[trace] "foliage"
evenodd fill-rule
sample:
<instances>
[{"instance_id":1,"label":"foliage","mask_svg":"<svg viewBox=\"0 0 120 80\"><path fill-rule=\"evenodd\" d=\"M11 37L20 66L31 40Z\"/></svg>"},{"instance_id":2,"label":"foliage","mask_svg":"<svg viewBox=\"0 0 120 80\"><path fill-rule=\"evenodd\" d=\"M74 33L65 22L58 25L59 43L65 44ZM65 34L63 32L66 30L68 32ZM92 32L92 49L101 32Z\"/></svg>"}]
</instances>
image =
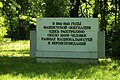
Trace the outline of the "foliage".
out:
<instances>
[{"instance_id":1,"label":"foliage","mask_svg":"<svg viewBox=\"0 0 120 80\"><path fill-rule=\"evenodd\" d=\"M6 32L7 32L5 27L3 27L4 25L4 18L2 17L0 17L0 43L2 41L4 36L5 36Z\"/></svg>"},{"instance_id":2,"label":"foliage","mask_svg":"<svg viewBox=\"0 0 120 80\"><path fill-rule=\"evenodd\" d=\"M118 24L115 29L114 27L113 38L112 36L113 40L112 38L112 45L111 43L112 49L112 54L111 55L116 57L120 57L120 43L119 45L120 41L120 26Z\"/></svg>"},{"instance_id":3,"label":"foliage","mask_svg":"<svg viewBox=\"0 0 120 80\"><path fill-rule=\"evenodd\" d=\"M0 43L2 41L4 36L5 36L6 32L6 28L2 27L0 27Z\"/></svg>"},{"instance_id":4,"label":"foliage","mask_svg":"<svg viewBox=\"0 0 120 80\"><path fill-rule=\"evenodd\" d=\"M65 0L44 0L43 4L44 2L44 6L45 12L43 14L44 17L63 17L66 15L64 13L66 8L65 5L66 1L65 3Z\"/></svg>"},{"instance_id":5,"label":"foliage","mask_svg":"<svg viewBox=\"0 0 120 80\"><path fill-rule=\"evenodd\" d=\"M120 78L120 73L119 75L120 67L120 61L116 59L106 58L108 59L101 59L99 60L99 64L96 65L92 64L84 64L66 63L37 63L36 60L29 57L29 41L23 40L25 41L14 41L5 43L2 45L0 45L0 80L35 80L53 79L74 79L91 80L119 80Z\"/></svg>"},{"instance_id":6,"label":"foliage","mask_svg":"<svg viewBox=\"0 0 120 80\"><path fill-rule=\"evenodd\" d=\"M34 21L31 19L36 18L37 15L40 15L35 13L39 13L37 12L38 8L35 6L34 6L36 1L32 0L31 2L28 2L28 0L9 0L5 1L7 0L2 0L1 2L3 6L0 8L0 10L2 14L0 14L5 16L5 24L8 28L7 33L8 31L8 36L6 37L9 37L13 40L24 39L29 38L29 29L30 31L29 27L29 23L30 25L32 21L33 23L31 24L34 24ZM20 38L23 37L25 38ZM36 8L37 10L35 10Z\"/></svg>"}]
</instances>

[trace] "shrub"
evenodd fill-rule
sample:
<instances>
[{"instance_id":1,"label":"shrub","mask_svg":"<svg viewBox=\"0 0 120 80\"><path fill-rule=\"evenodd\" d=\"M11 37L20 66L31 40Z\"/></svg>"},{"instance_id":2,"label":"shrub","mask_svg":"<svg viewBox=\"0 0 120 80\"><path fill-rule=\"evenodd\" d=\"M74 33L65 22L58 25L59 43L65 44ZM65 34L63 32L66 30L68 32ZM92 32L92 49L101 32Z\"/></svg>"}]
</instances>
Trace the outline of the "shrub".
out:
<instances>
[{"instance_id":1,"label":"shrub","mask_svg":"<svg viewBox=\"0 0 120 80\"><path fill-rule=\"evenodd\" d=\"M4 25L4 18L2 17L0 17L0 43L3 39L3 38L7 31L5 27L3 27Z\"/></svg>"},{"instance_id":2,"label":"shrub","mask_svg":"<svg viewBox=\"0 0 120 80\"><path fill-rule=\"evenodd\" d=\"M4 36L6 33L6 28L2 27L0 27L0 43L2 41Z\"/></svg>"},{"instance_id":3,"label":"shrub","mask_svg":"<svg viewBox=\"0 0 120 80\"><path fill-rule=\"evenodd\" d=\"M120 26L118 24L117 27L115 27L112 37L113 38L112 41L112 56L119 57L120 57Z\"/></svg>"}]
</instances>

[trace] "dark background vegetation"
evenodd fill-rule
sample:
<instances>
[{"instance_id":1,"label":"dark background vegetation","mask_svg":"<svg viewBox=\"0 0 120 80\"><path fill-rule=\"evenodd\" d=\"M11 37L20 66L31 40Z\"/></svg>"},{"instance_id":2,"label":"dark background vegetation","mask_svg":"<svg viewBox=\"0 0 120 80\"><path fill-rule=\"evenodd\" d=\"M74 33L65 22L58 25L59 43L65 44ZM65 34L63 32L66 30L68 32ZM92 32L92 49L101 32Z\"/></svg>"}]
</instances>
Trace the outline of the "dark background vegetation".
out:
<instances>
[{"instance_id":1,"label":"dark background vegetation","mask_svg":"<svg viewBox=\"0 0 120 80\"><path fill-rule=\"evenodd\" d=\"M7 34L3 37L10 38L12 39L10 40L20 40L29 39L29 34L30 30L36 26L36 18L47 17L65 17L90 18L99 18L99 27L101 31L105 31L106 43L106 56L113 57L120 57L120 0L0 0L0 15L1 19L4 19L4 21L0 20L1 21L0 25L0 29L1 27L5 27L7 30Z\"/></svg>"}]
</instances>

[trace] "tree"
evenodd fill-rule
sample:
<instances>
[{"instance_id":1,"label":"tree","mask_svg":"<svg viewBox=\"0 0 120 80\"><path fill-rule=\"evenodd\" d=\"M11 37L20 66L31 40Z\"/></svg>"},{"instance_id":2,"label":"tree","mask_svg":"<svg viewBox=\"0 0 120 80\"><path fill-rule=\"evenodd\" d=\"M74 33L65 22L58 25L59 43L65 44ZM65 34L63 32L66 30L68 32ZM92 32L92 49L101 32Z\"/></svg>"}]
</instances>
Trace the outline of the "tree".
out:
<instances>
[{"instance_id":1,"label":"tree","mask_svg":"<svg viewBox=\"0 0 120 80\"><path fill-rule=\"evenodd\" d=\"M44 0L44 8L45 12L43 14L44 17L64 17L65 15L65 13L64 13L66 9L65 4L66 3L65 0Z\"/></svg>"},{"instance_id":2,"label":"tree","mask_svg":"<svg viewBox=\"0 0 120 80\"><path fill-rule=\"evenodd\" d=\"M72 6L74 6L73 8L71 7L70 13L70 17L79 17L78 10L79 12L80 0L76 0L76 3L75 2L75 0L71 0ZM73 4L75 3L75 5Z\"/></svg>"},{"instance_id":3,"label":"tree","mask_svg":"<svg viewBox=\"0 0 120 80\"><path fill-rule=\"evenodd\" d=\"M19 16L17 8L21 7L18 5L17 4L14 0L3 0L1 1L3 5L4 6L0 9L2 10L2 14L5 18L5 25L8 26L8 31L7 29L8 37L9 37L13 40L15 40L18 36L17 37L18 31L17 32L18 28L17 29L18 22L18 14Z\"/></svg>"},{"instance_id":4,"label":"tree","mask_svg":"<svg viewBox=\"0 0 120 80\"><path fill-rule=\"evenodd\" d=\"M116 57L120 57L120 52L119 54L120 50L120 43L119 45L120 41L120 22L119 24L120 20L120 14L119 16L120 12L119 9L120 11L120 2L119 4L120 1L119 0L115 0L114 3L115 8L114 11L115 9L114 15L115 13L115 19L114 17L115 22L114 23L115 25L113 29L112 40L112 46L111 44L112 50L112 54L111 55Z\"/></svg>"}]
</instances>

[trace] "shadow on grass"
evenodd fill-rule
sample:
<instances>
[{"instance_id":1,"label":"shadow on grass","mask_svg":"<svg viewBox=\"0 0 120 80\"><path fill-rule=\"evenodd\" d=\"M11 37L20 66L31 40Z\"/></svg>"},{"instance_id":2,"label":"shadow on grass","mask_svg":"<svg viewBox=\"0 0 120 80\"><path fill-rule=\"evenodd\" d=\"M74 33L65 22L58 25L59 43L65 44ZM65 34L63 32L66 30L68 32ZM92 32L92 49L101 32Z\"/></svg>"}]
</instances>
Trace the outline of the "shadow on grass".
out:
<instances>
[{"instance_id":1,"label":"shadow on grass","mask_svg":"<svg viewBox=\"0 0 120 80\"><path fill-rule=\"evenodd\" d=\"M9 74L13 76L23 75L21 76L26 77L32 78L39 77L43 76L43 77L60 78L75 78L73 77L80 78L88 78L97 73L98 72L104 72L105 70L107 71L114 70L118 68L119 65L120 67L120 61L118 60L114 60L116 59L112 60L110 59L106 60L106 59L101 61L100 63L96 65L92 64L81 64L65 63L37 63L35 59L31 58L28 56L18 56L20 57L16 56L17 57L13 56L9 56L8 54L13 54L13 55L17 53L18 55L25 54L29 54L29 50L2 50L0 54L6 54L2 56L0 56L0 77L1 75L5 75ZM114 64L113 63L118 65L112 65L110 64ZM109 66L111 67L108 67Z\"/></svg>"},{"instance_id":2,"label":"shadow on grass","mask_svg":"<svg viewBox=\"0 0 120 80\"><path fill-rule=\"evenodd\" d=\"M0 57L0 75L2 75L11 74L15 76L22 74L22 76L26 77L30 77L31 78L45 76L55 78L55 77L60 78L69 78L67 77L72 78L74 77L79 78L84 77L86 77L84 76L89 77L96 72L96 69L98 68L94 68L98 66L96 65L89 65L91 64L87 65L78 64L68 63L37 63L35 59L28 57L12 57L2 56L4 57Z\"/></svg>"}]
</instances>

